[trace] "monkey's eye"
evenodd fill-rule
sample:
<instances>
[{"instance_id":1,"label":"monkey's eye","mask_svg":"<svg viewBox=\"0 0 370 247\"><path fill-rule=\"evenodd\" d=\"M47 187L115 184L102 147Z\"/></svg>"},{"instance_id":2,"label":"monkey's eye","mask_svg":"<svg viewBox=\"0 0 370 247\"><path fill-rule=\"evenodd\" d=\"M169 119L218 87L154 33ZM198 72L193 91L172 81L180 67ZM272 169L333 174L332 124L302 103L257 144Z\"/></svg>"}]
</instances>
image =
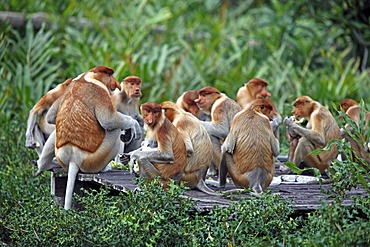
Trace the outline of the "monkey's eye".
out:
<instances>
[{"instance_id":1,"label":"monkey's eye","mask_svg":"<svg viewBox=\"0 0 370 247\"><path fill-rule=\"evenodd\" d=\"M262 111L265 107L263 104L261 107L261 109Z\"/></svg>"}]
</instances>

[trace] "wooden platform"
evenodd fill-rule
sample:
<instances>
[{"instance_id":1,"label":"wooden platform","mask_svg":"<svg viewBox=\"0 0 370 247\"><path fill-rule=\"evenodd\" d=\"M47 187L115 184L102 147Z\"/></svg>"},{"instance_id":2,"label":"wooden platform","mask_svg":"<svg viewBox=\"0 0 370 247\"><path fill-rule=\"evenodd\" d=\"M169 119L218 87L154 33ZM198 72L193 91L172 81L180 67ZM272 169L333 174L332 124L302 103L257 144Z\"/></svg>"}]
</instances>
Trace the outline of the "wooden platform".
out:
<instances>
[{"instance_id":1,"label":"wooden platform","mask_svg":"<svg viewBox=\"0 0 370 247\"><path fill-rule=\"evenodd\" d=\"M300 184L295 182L287 183L282 183L269 186L273 194L278 193L282 196L282 200L287 199L292 200L292 204L297 213L301 213L315 210L320 206L322 201L330 202L332 199L328 198L326 194L321 192L320 184ZM111 190L113 196L123 192L132 191L137 187L134 182L135 176L128 171L120 170L112 170L104 173L88 174L78 173L74 191L79 194L81 188L89 189L87 188L97 189L105 187ZM191 197L196 203L196 209L199 211L209 211L216 205L221 207L230 205L241 198L249 198L249 194L243 194L235 196L235 200L226 199L225 197L211 196L197 190L190 190L185 192L185 196ZM55 169L52 171L51 184L51 193L54 194L58 203L63 204L67 177L65 172L60 169ZM365 197L369 196L364 189L356 189L347 192L347 197L342 204L347 205L351 204L350 196L355 195L359 195ZM232 189L236 187L230 181L224 189ZM321 185L325 191L330 190L330 183ZM279 168L282 164L276 163L276 167L277 175L281 175ZM210 186L213 189L218 189Z\"/></svg>"}]
</instances>

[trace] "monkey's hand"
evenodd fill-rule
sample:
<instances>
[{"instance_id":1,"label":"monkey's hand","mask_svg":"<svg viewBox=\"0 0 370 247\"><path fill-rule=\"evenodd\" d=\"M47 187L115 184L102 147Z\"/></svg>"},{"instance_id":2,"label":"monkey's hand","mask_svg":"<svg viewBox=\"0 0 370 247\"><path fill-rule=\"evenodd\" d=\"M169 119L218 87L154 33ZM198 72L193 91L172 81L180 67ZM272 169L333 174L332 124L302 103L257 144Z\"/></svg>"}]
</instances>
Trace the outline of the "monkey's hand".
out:
<instances>
[{"instance_id":1,"label":"monkey's hand","mask_svg":"<svg viewBox=\"0 0 370 247\"><path fill-rule=\"evenodd\" d=\"M144 122L142 116L138 114L136 115L135 115L134 119L137 120L137 121L142 128L144 126Z\"/></svg>"},{"instance_id":2,"label":"monkey's hand","mask_svg":"<svg viewBox=\"0 0 370 247\"><path fill-rule=\"evenodd\" d=\"M275 117L271 122L270 120L270 125L274 132L280 125L281 121L281 118L279 122L279 119Z\"/></svg>"},{"instance_id":3,"label":"monkey's hand","mask_svg":"<svg viewBox=\"0 0 370 247\"><path fill-rule=\"evenodd\" d=\"M143 131L141 126L140 125L138 121L134 121L135 123L131 128L133 132L134 138L135 140L139 140L142 139L143 135Z\"/></svg>"},{"instance_id":4,"label":"monkey's hand","mask_svg":"<svg viewBox=\"0 0 370 247\"><path fill-rule=\"evenodd\" d=\"M129 158L128 165L129 163L130 172L131 174L135 173L134 167L135 169L136 160L140 157L137 154L138 150L135 150L127 154L122 154Z\"/></svg>"},{"instance_id":5,"label":"monkey's hand","mask_svg":"<svg viewBox=\"0 0 370 247\"><path fill-rule=\"evenodd\" d=\"M291 117L285 117L283 123L286 127L290 127L296 124L295 123L295 122L293 118Z\"/></svg>"},{"instance_id":6,"label":"monkey's hand","mask_svg":"<svg viewBox=\"0 0 370 247\"><path fill-rule=\"evenodd\" d=\"M227 153L225 152L232 154L233 154L234 147L232 144L231 146L229 142L224 142L226 143L222 144L221 149L221 153Z\"/></svg>"},{"instance_id":7,"label":"monkey's hand","mask_svg":"<svg viewBox=\"0 0 370 247\"><path fill-rule=\"evenodd\" d=\"M32 149L35 149L36 148L38 143L35 141L34 141L33 137L30 139L27 138L25 143L25 147Z\"/></svg>"}]
</instances>

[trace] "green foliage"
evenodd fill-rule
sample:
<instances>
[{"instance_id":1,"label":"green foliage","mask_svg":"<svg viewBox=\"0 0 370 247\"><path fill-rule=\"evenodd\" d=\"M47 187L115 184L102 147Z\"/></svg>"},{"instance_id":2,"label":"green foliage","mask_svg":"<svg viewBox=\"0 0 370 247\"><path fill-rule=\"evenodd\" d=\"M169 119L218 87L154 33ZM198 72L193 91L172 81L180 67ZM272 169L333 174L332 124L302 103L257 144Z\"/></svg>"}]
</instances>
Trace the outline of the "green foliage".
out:
<instances>
[{"instance_id":1,"label":"green foliage","mask_svg":"<svg viewBox=\"0 0 370 247\"><path fill-rule=\"evenodd\" d=\"M356 198L351 202L351 206L343 206L340 201L330 204L323 203L319 210L314 213L309 214L300 232L296 236L292 235L288 235L287 246L368 246L370 243L370 239L368 235L368 228L370 227L369 200L365 198Z\"/></svg>"},{"instance_id":2,"label":"green foliage","mask_svg":"<svg viewBox=\"0 0 370 247\"><path fill-rule=\"evenodd\" d=\"M1 41L4 45L5 49L0 50L1 65L0 84L0 107L3 121L7 120L16 113L23 115L27 115L29 110L33 105L45 92L49 90L51 86L58 76L59 63L51 61L54 55L58 52L58 48L53 46L52 32L46 31L42 28L35 34L32 23L28 22L26 26L24 37L18 31L12 30L8 30L5 36L1 36Z\"/></svg>"}]
</instances>

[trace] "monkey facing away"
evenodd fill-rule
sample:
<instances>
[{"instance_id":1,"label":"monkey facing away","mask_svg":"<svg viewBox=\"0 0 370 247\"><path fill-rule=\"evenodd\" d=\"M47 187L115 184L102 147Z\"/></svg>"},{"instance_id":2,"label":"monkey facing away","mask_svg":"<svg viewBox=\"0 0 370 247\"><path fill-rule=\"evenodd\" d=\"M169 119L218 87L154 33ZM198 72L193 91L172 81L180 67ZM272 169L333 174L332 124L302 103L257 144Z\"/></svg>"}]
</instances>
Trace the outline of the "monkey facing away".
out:
<instances>
[{"instance_id":1,"label":"monkey facing away","mask_svg":"<svg viewBox=\"0 0 370 247\"><path fill-rule=\"evenodd\" d=\"M221 151L222 161L220 165L219 176L219 186L224 187L226 183L226 177L228 172L237 188L250 188L255 193L260 193L266 190L273 178L275 170L274 167L274 159L279 153L279 141L274 135L269 122L273 117L273 106L267 101L263 99L257 99L248 104L245 109L236 114L231 126L230 132L221 147Z\"/></svg>"},{"instance_id":2,"label":"monkey facing away","mask_svg":"<svg viewBox=\"0 0 370 247\"><path fill-rule=\"evenodd\" d=\"M268 83L266 81L259 78L253 78L251 80L238 90L236 97L236 101L243 109L248 104L256 99L264 99L268 101L272 105L274 110L273 114L274 114L273 120L270 123L273 129L273 131L276 137L279 138L279 127L282 121L282 119L276 107L271 100L271 94L267 91L267 87Z\"/></svg>"},{"instance_id":3,"label":"monkey facing away","mask_svg":"<svg viewBox=\"0 0 370 247\"><path fill-rule=\"evenodd\" d=\"M295 108L292 112L297 118L305 118L308 120L307 129L296 124L292 119L288 117L284 119L284 124L287 128L287 132L291 135L300 137L297 146L295 147L294 156L291 160L300 167L310 167L319 169L321 173L325 173L325 169L329 167L331 163L338 155L337 147L333 145L329 151L325 151L316 156L309 153L319 148L323 148L331 139L340 139L340 130L336 121L328 109L327 109L318 102L307 96L301 96L295 100L293 104Z\"/></svg>"},{"instance_id":4,"label":"monkey facing away","mask_svg":"<svg viewBox=\"0 0 370 247\"><path fill-rule=\"evenodd\" d=\"M203 192L213 195L221 195L207 187L204 181L207 171L212 163L213 155L213 150L210 138L206 130L197 118L193 115L180 109L176 104L168 101L166 101L160 104L164 111L165 115L179 131L183 135L185 142L187 153L187 157L181 180L186 182L186 185L192 189L196 188Z\"/></svg>"},{"instance_id":5,"label":"monkey facing away","mask_svg":"<svg viewBox=\"0 0 370 247\"><path fill-rule=\"evenodd\" d=\"M129 153L131 163L137 161L139 168L140 176L153 180L155 177L159 176L164 188L167 188L169 183L169 179L174 179L178 184L182 178L187 156L186 148L183 136L176 128L166 117L161 106L152 102L148 102L140 106L146 130L146 135L144 145L140 148ZM155 143L157 145L148 147L145 144Z\"/></svg>"},{"instance_id":6,"label":"monkey facing away","mask_svg":"<svg viewBox=\"0 0 370 247\"><path fill-rule=\"evenodd\" d=\"M43 153L49 144L49 149L55 147L55 155L60 165L66 170L68 170L68 175L64 209L66 210L71 208L72 197L76 176L79 170L88 173L94 173L103 169L117 154L121 146L120 135L121 130L133 125L133 119L118 112L114 109L111 101L110 94L117 88L121 87L113 75L114 71L110 68L105 66L99 66L94 68L74 79L65 91L63 95L56 100L49 110L47 116L48 123L56 124L56 129L47 141ZM40 162L36 175L41 174L48 162ZM41 154L40 159L50 160L50 157L45 157Z\"/></svg>"}]
</instances>

